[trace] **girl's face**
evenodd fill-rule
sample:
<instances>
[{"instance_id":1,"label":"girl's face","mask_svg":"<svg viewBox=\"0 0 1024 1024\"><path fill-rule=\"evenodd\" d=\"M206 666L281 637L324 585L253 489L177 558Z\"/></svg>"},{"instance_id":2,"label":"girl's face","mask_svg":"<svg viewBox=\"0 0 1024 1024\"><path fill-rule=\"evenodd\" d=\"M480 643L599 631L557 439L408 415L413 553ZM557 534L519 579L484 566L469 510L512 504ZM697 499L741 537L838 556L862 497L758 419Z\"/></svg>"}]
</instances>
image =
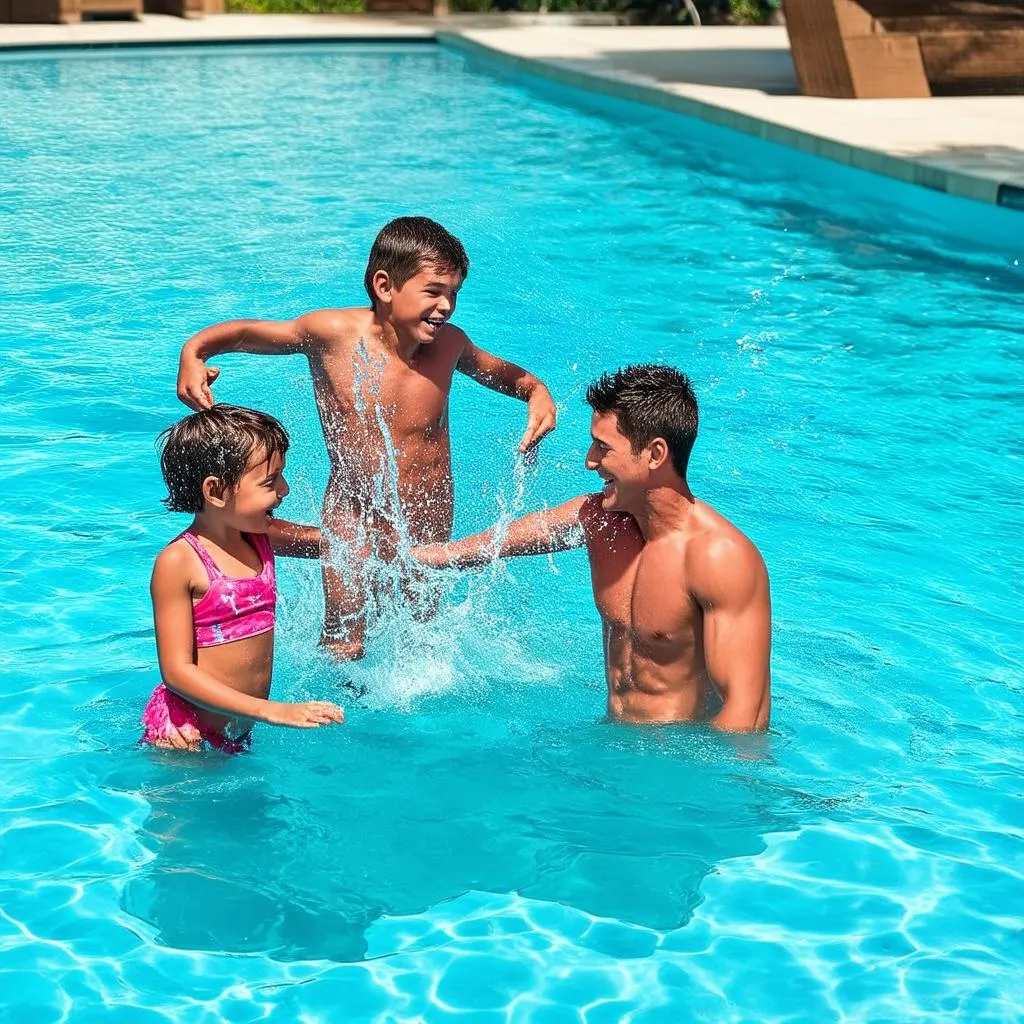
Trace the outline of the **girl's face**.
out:
<instances>
[{"instance_id":1,"label":"girl's face","mask_svg":"<svg viewBox=\"0 0 1024 1024\"><path fill-rule=\"evenodd\" d=\"M265 453L261 452L255 454L238 484L228 495L223 509L232 526L243 532L252 533L266 533L274 511L289 492L289 488L284 476L285 459L277 453L268 460Z\"/></svg>"}]
</instances>

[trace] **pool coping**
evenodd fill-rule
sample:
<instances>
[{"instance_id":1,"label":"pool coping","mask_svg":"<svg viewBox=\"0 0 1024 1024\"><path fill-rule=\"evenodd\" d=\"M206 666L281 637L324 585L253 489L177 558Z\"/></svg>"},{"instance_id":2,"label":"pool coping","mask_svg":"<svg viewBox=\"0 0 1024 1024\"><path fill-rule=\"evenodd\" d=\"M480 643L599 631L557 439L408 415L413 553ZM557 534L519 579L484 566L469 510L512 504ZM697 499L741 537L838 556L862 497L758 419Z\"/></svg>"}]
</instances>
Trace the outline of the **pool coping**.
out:
<instances>
[{"instance_id":1,"label":"pool coping","mask_svg":"<svg viewBox=\"0 0 1024 1024\"><path fill-rule=\"evenodd\" d=\"M0 25L0 54L81 49L284 44L438 44L462 53L561 84L678 113L844 165L926 189L1024 213L1024 176L1004 173L994 160L977 159L978 172L921 158L919 154L899 154L833 137L729 106L728 96L721 103L670 88L654 77L615 67L613 62L522 53L523 30L590 25L586 18L494 15L439 17L409 15L220 15L198 20L146 15L140 22L91 22L78 25ZM630 28L603 28L608 33L629 32Z\"/></svg>"}]
</instances>

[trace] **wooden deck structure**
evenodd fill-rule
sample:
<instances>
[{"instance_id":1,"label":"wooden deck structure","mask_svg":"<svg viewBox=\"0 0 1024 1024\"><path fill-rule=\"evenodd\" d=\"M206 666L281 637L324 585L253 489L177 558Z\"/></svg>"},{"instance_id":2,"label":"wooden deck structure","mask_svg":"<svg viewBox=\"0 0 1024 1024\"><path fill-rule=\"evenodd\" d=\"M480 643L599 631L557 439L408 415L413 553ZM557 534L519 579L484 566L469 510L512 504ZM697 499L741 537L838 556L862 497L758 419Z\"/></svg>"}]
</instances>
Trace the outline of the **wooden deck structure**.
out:
<instances>
[{"instance_id":1,"label":"wooden deck structure","mask_svg":"<svg viewBox=\"0 0 1024 1024\"><path fill-rule=\"evenodd\" d=\"M844 98L927 97L934 95L1024 93L1024 0L782 0L798 82L804 95Z\"/></svg>"},{"instance_id":2,"label":"wooden deck structure","mask_svg":"<svg viewBox=\"0 0 1024 1024\"><path fill-rule=\"evenodd\" d=\"M136 19L143 13L160 13L186 17L193 17L223 12L223 0L0 0L0 23L54 23L65 24L81 21L84 15L123 16Z\"/></svg>"}]
</instances>

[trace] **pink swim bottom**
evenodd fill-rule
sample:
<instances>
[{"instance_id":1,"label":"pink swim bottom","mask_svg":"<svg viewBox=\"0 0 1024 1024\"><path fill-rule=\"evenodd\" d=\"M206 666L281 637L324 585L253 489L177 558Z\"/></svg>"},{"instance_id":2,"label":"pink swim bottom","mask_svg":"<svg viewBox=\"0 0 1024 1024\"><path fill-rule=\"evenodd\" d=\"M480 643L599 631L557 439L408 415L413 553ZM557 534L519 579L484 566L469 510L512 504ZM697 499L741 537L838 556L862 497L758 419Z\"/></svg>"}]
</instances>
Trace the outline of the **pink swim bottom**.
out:
<instances>
[{"instance_id":1,"label":"pink swim bottom","mask_svg":"<svg viewBox=\"0 0 1024 1024\"><path fill-rule=\"evenodd\" d=\"M239 753L251 746L251 732L237 739L232 739L210 728L202 722L195 706L161 683L155 689L142 715L144 730L142 742L164 746L168 745L171 737L184 727L190 732L193 728L201 739L213 747L228 753Z\"/></svg>"}]
</instances>

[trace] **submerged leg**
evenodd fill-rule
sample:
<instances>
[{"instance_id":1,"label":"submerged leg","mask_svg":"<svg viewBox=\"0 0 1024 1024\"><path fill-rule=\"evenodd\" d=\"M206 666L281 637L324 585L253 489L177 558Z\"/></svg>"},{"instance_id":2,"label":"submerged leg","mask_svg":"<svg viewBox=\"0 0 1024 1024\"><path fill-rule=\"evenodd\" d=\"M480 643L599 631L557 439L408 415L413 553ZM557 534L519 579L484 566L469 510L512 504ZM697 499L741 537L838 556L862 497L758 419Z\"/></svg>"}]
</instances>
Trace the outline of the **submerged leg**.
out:
<instances>
[{"instance_id":1,"label":"submerged leg","mask_svg":"<svg viewBox=\"0 0 1024 1024\"><path fill-rule=\"evenodd\" d=\"M354 531L344 528L345 524L334 523L330 531L324 530L324 549L321 554L321 567L324 597L324 620L320 646L338 660L347 661L363 658L365 649L365 636L369 594L366 584L365 562L368 554L352 548L351 542L355 540Z\"/></svg>"}]
</instances>

